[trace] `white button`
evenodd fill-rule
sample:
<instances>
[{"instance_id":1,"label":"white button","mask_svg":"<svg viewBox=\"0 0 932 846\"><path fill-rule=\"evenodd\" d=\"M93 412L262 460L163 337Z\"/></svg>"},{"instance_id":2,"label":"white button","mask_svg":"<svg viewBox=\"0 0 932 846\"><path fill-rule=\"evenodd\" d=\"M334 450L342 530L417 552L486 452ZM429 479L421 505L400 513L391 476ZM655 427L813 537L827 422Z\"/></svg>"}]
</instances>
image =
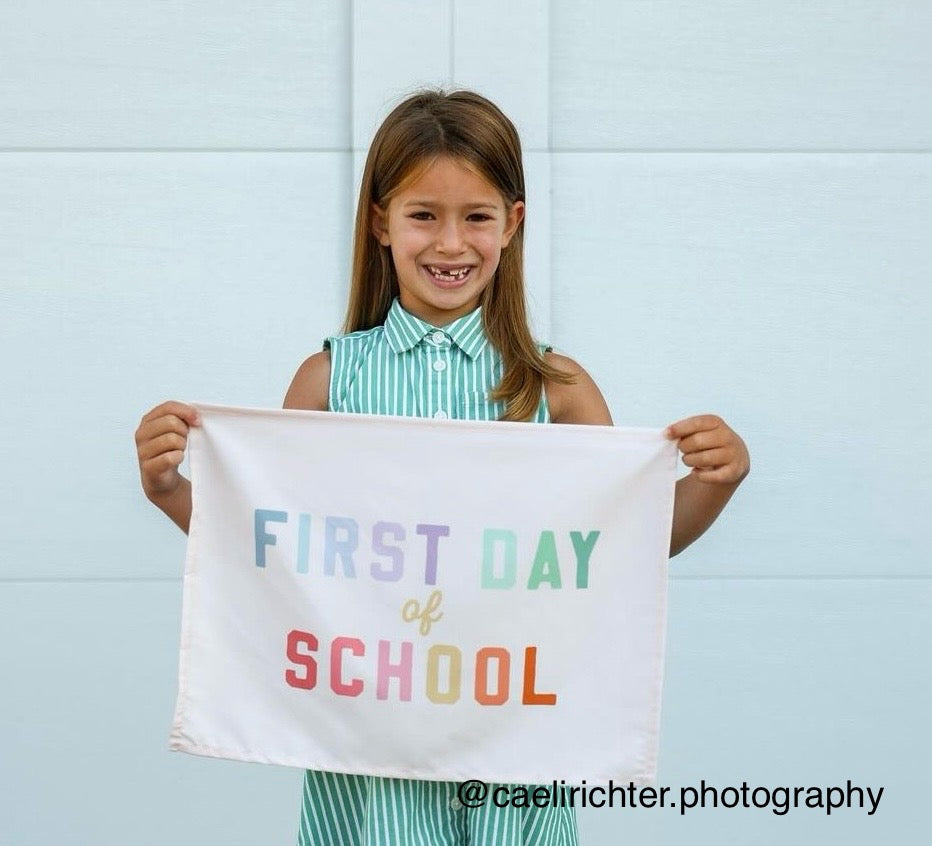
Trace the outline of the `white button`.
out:
<instances>
[{"instance_id":1,"label":"white button","mask_svg":"<svg viewBox=\"0 0 932 846\"><path fill-rule=\"evenodd\" d=\"M455 796L450 803L450 808L455 811L460 810L463 806L460 800Z\"/></svg>"},{"instance_id":2,"label":"white button","mask_svg":"<svg viewBox=\"0 0 932 846\"><path fill-rule=\"evenodd\" d=\"M444 410L438 410L433 415L435 419L447 419L448 415Z\"/></svg>"},{"instance_id":3,"label":"white button","mask_svg":"<svg viewBox=\"0 0 932 846\"><path fill-rule=\"evenodd\" d=\"M433 369L439 372L445 370L447 365L445 361L441 360L436 360L433 364Z\"/></svg>"},{"instance_id":4,"label":"white button","mask_svg":"<svg viewBox=\"0 0 932 846\"><path fill-rule=\"evenodd\" d=\"M445 339L445 334L440 331L436 331L431 335L432 341L436 344L441 344Z\"/></svg>"}]
</instances>

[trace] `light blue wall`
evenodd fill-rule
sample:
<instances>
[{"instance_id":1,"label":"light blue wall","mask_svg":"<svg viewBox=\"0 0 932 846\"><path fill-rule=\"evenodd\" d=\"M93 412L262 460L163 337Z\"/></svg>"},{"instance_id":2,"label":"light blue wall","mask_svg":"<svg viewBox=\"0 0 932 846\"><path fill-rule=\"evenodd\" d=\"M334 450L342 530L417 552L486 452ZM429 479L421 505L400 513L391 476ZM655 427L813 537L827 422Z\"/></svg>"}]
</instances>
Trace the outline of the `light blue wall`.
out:
<instances>
[{"instance_id":1,"label":"light blue wall","mask_svg":"<svg viewBox=\"0 0 932 846\"><path fill-rule=\"evenodd\" d=\"M707 409L723 414L748 440L755 469L717 526L673 563L660 784L884 785L879 811L789 811L582 811L582 843L917 843L923 835L932 705L932 557L929 553L932 455L928 433L932 302L932 4L926 0L789 2L392 0L168 3L55 1L0 9L0 464L3 468L0 568L0 844L268 844L294 841L300 773L175 755L166 750L175 689L183 539L138 492L132 435L140 414L164 397L276 407L297 364L339 326L345 297L354 184L373 128L395 98L420 84L456 82L489 93L516 120L525 144L529 183L529 284L535 328L588 367L606 394L617 423L655 426Z\"/></svg>"}]
</instances>

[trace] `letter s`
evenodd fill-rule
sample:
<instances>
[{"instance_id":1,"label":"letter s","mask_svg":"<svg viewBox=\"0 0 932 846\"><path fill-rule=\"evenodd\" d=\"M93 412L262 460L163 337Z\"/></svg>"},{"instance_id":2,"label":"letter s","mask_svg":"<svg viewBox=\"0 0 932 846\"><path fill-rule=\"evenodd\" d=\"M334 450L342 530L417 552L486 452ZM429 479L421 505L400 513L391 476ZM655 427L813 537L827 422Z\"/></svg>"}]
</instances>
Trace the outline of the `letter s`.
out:
<instances>
[{"instance_id":1,"label":"letter s","mask_svg":"<svg viewBox=\"0 0 932 846\"><path fill-rule=\"evenodd\" d=\"M318 648L318 640L312 633L296 630L291 630L287 637L286 655L291 662L305 668L305 674L301 675L293 669L286 669L285 674L285 679L288 685L295 688L310 690L316 686L317 680L317 663L312 656L298 651L299 647L303 646L314 653Z\"/></svg>"}]
</instances>

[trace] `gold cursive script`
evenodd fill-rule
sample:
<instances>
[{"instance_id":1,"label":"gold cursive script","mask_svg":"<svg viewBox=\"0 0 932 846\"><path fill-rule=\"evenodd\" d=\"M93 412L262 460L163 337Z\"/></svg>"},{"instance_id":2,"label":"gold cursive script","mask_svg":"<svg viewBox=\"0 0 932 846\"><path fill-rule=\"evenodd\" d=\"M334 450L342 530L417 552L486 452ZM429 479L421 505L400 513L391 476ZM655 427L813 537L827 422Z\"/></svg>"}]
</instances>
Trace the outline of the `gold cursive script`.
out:
<instances>
[{"instance_id":1,"label":"gold cursive script","mask_svg":"<svg viewBox=\"0 0 932 846\"><path fill-rule=\"evenodd\" d=\"M402 619L406 622L420 621L419 633L424 636L429 634L432 624L438 621L444 615L438 609L442 600L442 591L434 590L429 596L423 607L417 599L408 599L403 605L401 611Z\"/></svg>"}]
</instances>

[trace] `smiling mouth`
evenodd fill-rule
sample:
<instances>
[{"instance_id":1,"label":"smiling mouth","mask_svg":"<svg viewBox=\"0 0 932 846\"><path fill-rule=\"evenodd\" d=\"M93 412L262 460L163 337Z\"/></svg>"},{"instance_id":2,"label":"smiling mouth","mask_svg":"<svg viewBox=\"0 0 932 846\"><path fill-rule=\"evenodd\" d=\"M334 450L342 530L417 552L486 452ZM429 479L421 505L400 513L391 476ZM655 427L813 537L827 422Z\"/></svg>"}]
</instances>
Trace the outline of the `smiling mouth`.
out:
<instances>
[{"instance_id":1,"label":"smiling mouth","mask_svg":"<svg viewBox=\"0 0 932 846\"><path fill-rule=\"evenodd\" d=\"M434 265L425 265L425 268L432 277L439 282L448 284L460 282L466 279L472 269L472 266L449 267L445 268Z\"/></svg>"}]
</instances>

